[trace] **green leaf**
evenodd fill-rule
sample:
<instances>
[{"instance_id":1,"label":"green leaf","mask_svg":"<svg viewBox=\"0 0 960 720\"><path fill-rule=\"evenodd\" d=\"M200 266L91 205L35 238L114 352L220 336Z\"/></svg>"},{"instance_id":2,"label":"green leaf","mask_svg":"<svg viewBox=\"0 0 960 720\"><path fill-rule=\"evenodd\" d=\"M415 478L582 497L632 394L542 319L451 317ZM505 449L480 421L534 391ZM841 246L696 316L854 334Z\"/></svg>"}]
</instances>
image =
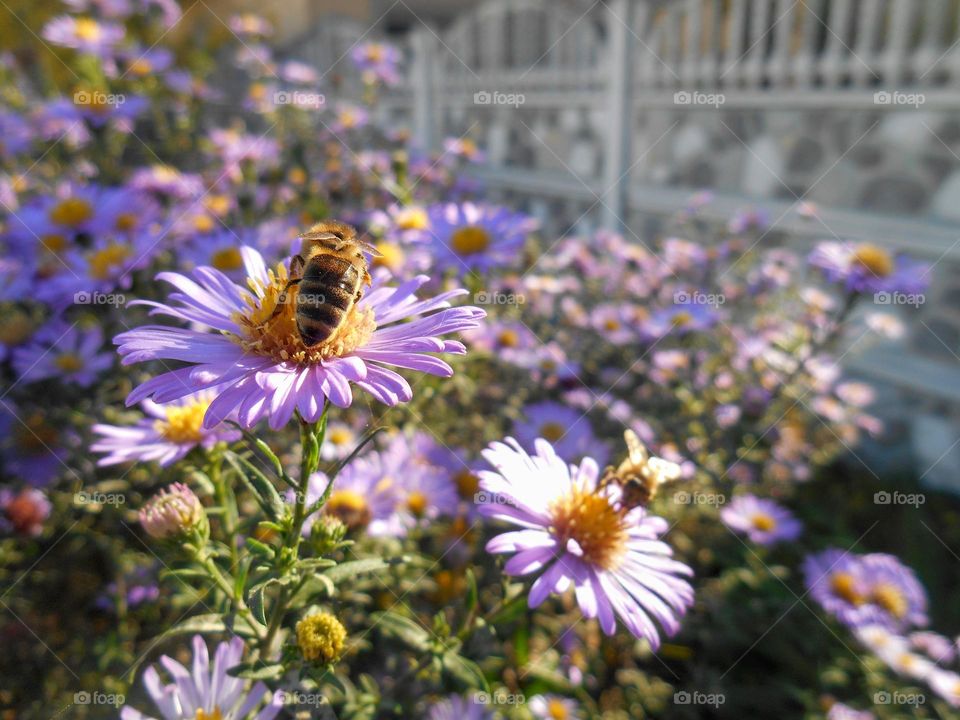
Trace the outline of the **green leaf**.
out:
<instances>
[{"instance_id":1,"label":"green leaf","mask_svg":"<svg viewBox=\"0 0 960 720\"><path fill-rule=\"evenodd\" d=\"M277 679L283 675L285 671L283 664L278 664L262 665L259 661L252 663L242 663L232 667L227 670L227 674L234 677L244 678L254 680L273 680Z\"/></svg>"},{"instance_id":2,"label":"green leaf","mask_svg":"<svg viewBox=\"0 0 960 720\"><path fill-rule=\"evenodd\" d=\"M276 555L276 552L274 548L256 539L248 537L245 541L246 546L253 552L272 560Z\"/></svg>"},{"instance_id":3,"label":"green leaf","mask_svg":"<svg viewBox=\"0 0 960 720\"><path fill-rule=\"evenodd\" d=\"M387 637L397 640L418 652L432 652L431 636L416 621L389 611L372 614L374 625Z\"/></svg>"},{"instance_id":4,"label":"green leaf","mask_svg":"<svg viewBox=\"0 0 960 720\"><path fill-rule=\"evenodd\" d=\"M247 599L247 604L254 618L263 625L267 625L264 591L267 584L261 584L251 591Z\"/></svg>"},{"instance_id":5,"label":"green leaf","mask_svg":"<svg viewBox=\"0 0 960 720\"><path fill-rule=\"evenodd\" d=\"M248 443L254 446L263 454L273 467L275 474L292 488L296 490L297 486L293 479L287 474L279 458L265 441L257 437L233 421L226 421L231 425L241 432Z\"/></svg>"},{"instance_id":6,"label":"green leaf","mask_svg":"<svg viewBox=\"0 0 960 720\"><path fill-rule=\"evenodd\" d=\"M335 583L339 582L360 574L377 572L385 569L396 562L389 561L382 558L368 558L340 564L324 572L323 575Z\"/></svg>"},{"instance_id":7,"label":"green leaf","mask_svg":"<svg viewBox=\"0 0 960 720\"><path fill-rule=\"evenodd\" d=\"M337 565L336 561L328 558L309 558L298 561L297 568L302 571L314 572L333 567Z\"/></svg>"},{"instance_id":8,"label":"green leaf","mask_svg":"<svg viewBox=\"0 0 960 720\"><path fill-rule=\"evenodd\" d=\"M278 520L283 516L286 506L272 482L257 468L244 458L231 451L226 451L225 457L257 499L262 508L272 520Z\"/></svg>"},{"instance_id":9,"label":"green leaf","mask_svg":"<svg viewBox=\"0 0 960 720\"><path fill-rule=\"evenodd\" d=\"M336 593L336 588L332 581L321 574L316 574L309 577L297 590L288 602L290 607L308 605L312 598L319 594L324 593L332 598Z\"/></svg>"},{"instance_id":10,"label":"green leaf","mask_svg":"<svg viewBox=\"0 0 960 720\"><path fill-rule=\"evenodd\" d=\"M468 614L472 613L477 606L478 600L478 590L476 578L472 569L468 568L466 572L467 589L467 593L465 605Z\"/></svg>"},{"instance_id":11,"label":"green leaf","mask_svg":"<svg viewBox=\"0 0 960 720\"><path fill-rule=\"evenodd\" d=\"M477 689L489 692L489 685L480 667L474 662L461 656L456 651L447 651L442 658L443 670L466 690Z\"/></svg>"}]
</instances>

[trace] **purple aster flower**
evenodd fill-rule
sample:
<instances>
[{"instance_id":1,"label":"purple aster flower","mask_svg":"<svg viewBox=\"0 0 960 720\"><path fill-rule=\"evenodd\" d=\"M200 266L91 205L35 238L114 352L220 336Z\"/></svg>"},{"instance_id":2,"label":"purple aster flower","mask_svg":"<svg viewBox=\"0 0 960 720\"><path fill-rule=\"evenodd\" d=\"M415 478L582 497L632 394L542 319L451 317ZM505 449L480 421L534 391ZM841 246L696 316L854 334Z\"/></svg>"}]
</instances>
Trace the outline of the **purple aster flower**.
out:
<instances>
[{"instance_id":1,"label":"purple aster flower","mask_svg":"<svg viewBox=\"0 0 960 720\"><path fill-rule=\"evenodd\" d=\"M369 114L367 110L360 106L348 103L339 103L334 112L334 117L330 126L330 130L334 133L337 134L359 129L367 125L369 121ZM382 176L385 173L377 173Z\"/></svg>"},{"instance_id":2,"label":"purple aster flower","mask_svg":"<svg viewBox=\"0 0 960 720\"><path fill-rule=\"evenodd\" d=\"M540 356L532 357L541 346L539 341L532 331L520 321L498 321L494 320L464 335L472 350L479 350L491 353L496 359L523 367L531 367L539 364Z\"/></svg>"},{"instance_id":3,"label":"purple aster flower","mask_svg":"<svg viewBox=\"0 0 960 720\"><path fill-rule=\"evenodd\" d=\"M955 672L937 669L930 672L926 679L932 689L943 699L950 705L955 708L960 707L960 676Z\"/></svg>"},{"instance_id":4,"label":"purple aster flower","mask_svg":"<svg viewBox=\"0 0 960 720\"><path fill-rule=\"evenodd\" d=\"M703 304L685 304L659 310L652 314L643 327L643 332L649 337L653 339L659 338L669 334L680 336L693 332L706 330L714 326L718 320L718 313L713 307Z\"/></svg>"},{"instance_id":5,"label":"purple aster flower","mask_svg":"<svg viewBox=\"0 0 960 720\"><path fill-rule=\"evenodd\" d=\"M866 711L860 711L850 707L842 703L835 702L830 708L827 714L827 720L875 720L875 716L872 712Z\"/></svg>"},{"instance_id":6,"label":"purple aster flower","mask_svg":"<svg viewBox=\"0 0 960 720\"><path fill-rule=\"evenodd\" d=\"M417 205L402 206L397 204L392 204L385 210L376 210L371 212L367 224L371 232L391 242L405 244L427 241L423 232L429 228L429 217L426 209Z\"/></svg>"},{"instance_id":7,"label":"purple aster flower","mask_svg":"<svg viewBox=\"0 0 960 720\"><path fill-rule=\"evenodd\" d=\"M440 376L450 376L453 370L446 362L428 353L465 354L465 347L457 340L442 340L440 336L476 327L486 313L475 307L449 308L449 300L467 291L453 290L428 300L417 300L415 291L430 279L422 275L393 288L378 280L348 312L340 330L323 343L306 348L296 327L295 302L283 303L288 271L282 263L271 273L258 252L245 246L242 251L251 289L239 286L214 268L197 268L189 277L172 272L157 276L177 288L169 303L146 303L155 306L154 312L218 331L151 325L122 334L115 339L125 364L161 359L185 362L189 366L154 377L135 390L128 399L129 405L150 397L163 404L200 390L217 388L218 395L207 412L204 427L213 427L236 410L240 423L249 428L267 416L274 430L286 425L296 410L308 422L318 421L327 399L338 407L348 407L353 401L351 382L389 406L410 400L413 392L405 379L387 366L406 368Z\"/></svg>"},{"instance_id":8,"label":"purple aster flower","mask_svg":"<svg viewBox=\"0 0 960 720\"><path fill-rule=\"evenodd\" d=\"M394 46L380 42L367 42L354 47L351 53L351 58L355 65L362 73L365 82L372 82L379 81L389 85L396 84L399 80L397 69L400 59L400 53Z\"/></svg>"},{"instance_id":9,"label":"purple aster flower","mask_svg":"<svg viewBox=\"0 0 960 720\"><path fill-rule=\"evenodd\" d=\"M55 377L65 383L73 383L85 388L91 386L104 371L113 366L113 353L99 351L103 344L103 334L99 326L83 329L55 320L37 332L28 344L15 350L13 356L13 364L22 382L35 382Z\"/></svg>"},{"instance_id":10,"label":"purple aster flower","mask_svg":"<svg viewBox=\"0 0 960 720\"><path fill-rule=\"evenodd\" d=\"M536 695L529 699L528 706L533 716L538 720L576 720L581 717L578 704L574 700L553 694L546 695Z\"/></svg>"},{"instance_id":11,"label":"purple aster flower","mask_svg":"<svg viewBox=\"0 0 960 720\"><path fill-rule=\"evenodd\" d=\"M234 442L242 436L239 432L223 425L210 429L203 427L203 419L214 397L212 392L204 392L161 406L147 399L141 404L146 417L133 426L95 425L91 430L101 438L90 447L91 452L106 454L97 462L101 467L134 461L149 462L155 461L165 467L181 459L198 447L208 450L220 442Z\"/></svg>"},{"instance_id":12,"label":"purple aster flower","mask_svg":"<svg viewBox=\"0 0 960 720\"><path fill-rule=\"evenodd\" d=\"M849 292L870 293L900 293L915 294L924 292L928 285L928 266L903 256L895 256L882 247L870 243L822 242L810 254L809 261L811 265L821 270L829 281L842 283Z\"/></svg>"},{"instance_id":13,"label":"purple aster flower","mask_svg":"<svg viewBox=\"0 0 960 720\"><path fill-rule=\"evenodd\" d=\"M229 28L236 34L242 37L253 38L269 36L273 34L273 27L271 23L262 16L252 13L242 13L244 14L233 15L229 20Z\"/></svg>"},{"instance_id":14,"label":"purple aster flower","mask_svg":"<svg viewBox=\"0 0 960 720\"><path fill-rule=\"evenodd\" d=\"M245 645L240 637L218 644L211 668L207 646L200 635L193 637L193 659L191 671L169 656L162 656L160 663L173 682L164 684L155 665L144 671L143 685L165 720L196 720L200 718L217 718L221 720L246 720L261 703L268 701L255 715L255 720L273 720L283 707L261 681L248 688L246 680L228 675L226 670L241 664ZM120 714L121 720L154 720L150 717L125 704Z\"/></svg>"},{"instance_id":15,"label":"purple aster flower","mask_svg":"<svg viewBox=\"0 0 960 720\"><path fill-rule=\"evenodd\" d=\"M0 110L0 157L11 157L29 148L35 136L30 124L26 120L16 113Z\"/></svg>"},{"instance_id":16,"label":"purple aster flower","mask_svg":"<svg viewBox=\"0 0 960 720\"><path fill-rule=\"evenodd\" d=\"M458 275L475 271L484 272L493 268L515 264L528 235L536 229L538 223L532 218L500 206L480 205L467 202L462 204L443 204L431 206L428 210L431 226L424 232L431 241L437 266L442 269L453 268Z\"/></svg>"},{"instance_id":17,"label":"purple aster flower","mask_svg":"<svg viewBox=\"0 0 960 720\"><path fill-rule=\"evenodd\" d=\"M645 638L654 649L659 648L660 636L654 618L669 636L679 629L678 619L693 603L693 588L680 575L693 575L690 568L672 558L672 549L658 538L668 530L666 520L648 514L643 507L630 508L620 503L620 489L614 485L599 488L599 468L594 460L586 457L579 466L572 466L558 456L551 445L540 438L535 443L536 455L528 455L514 438L507 438L506 443L495 442L482 454L498 472L481 472L481 494L496 501L481 503L481 514L518 525L523 529L498 535L487 544L488 553L517 553L504 565L507 575L541 574L532 585L528 601L531 608L539 606L550 594L574 587L578 604L586 617L599 619L602 630L608 635L615 633L617 616L637 638Z\"/></svg>"},{"instance_id":18,"label":"purple aster flower","mask_svg":"<svg viewBox=\"0 0 960 720\"><path fill-rule=\"evenodd\" d=\"M203 181L198 175L184 174L172 166L156 164L151 166L138 169L133 174L129 182L129 188L154 194L163 199L169 198L183 200L203 195L204 191Z\"/></svg>"},{"instance_id":19,"label":"purple aster flower","mask_svg":"<svg viewBox=\"0 0 960 720\"><path fill-rule=\"evenodd\" d=\"M852 555L837 549L830 549L807 557L803 566L806 584L810 593L826 610L847 626L878 625L893 629L902 629L909 626L926 624L926 594L912 570L891 555L877 553L860 556Z\"/></svg>"},{"instance_id":20,"label":"purple aster flower","mask_svg":"<svg viewBox=\"0 0 960 720\"><path fill-rule=\"evenodd\" d=\"M606 340L615 345L628 345L634 343L639 339L636 329L638 315L636 309L625 303L601 304L595 307L590 313L589 322L592 328L598 332Z\"/></svg>"},{"instance_id":21,"label":"purple aster flower","mask_svg":"<svg viewBox=\"0 0 960 720\"><path fill-rule=\"evenodd\" d=\"M26 488L17 493L8 488L0 488L0 533L13 533L24 536L35 537L42 533L44 523L50 515L51 504L42 491L34 488Z\"/></svg>"},{"instance_id":22,"label":"purple aster flower","mask_svg":"<svg viewBox=\"0 0 960 720\"><path fill-rule=\"evenodd\" d=\"M791 512L771 500L747 494L737 496L725 507L720 512L720 516L725 525L735 532L747 535L750 541L762 545L772 545L782 541L793 541L802 533L802 525Z\"/></svg>"},{"instance_id":23,"label":"purple aster flower","mask_svg":"<svg viewBox=\"0 0 960 720\"><path fill-rule=\"evenodd\" d=\"M406 532L397 513L398 495L398 480L384 473L386 469L379 454L371 453L356 460L341 471L335 482L335 487L321 512L339 519L349 530L362 530L370 537L402 537ZM321 471L309 477L306 501L308 506L321 498L329 483L329 477ZM317 518L315 514L306 519L303 528L303 535L309 535ZM292 502L294 498L292 494L288 494L288 500Z\"/></svg>"},{"instance_id":24,"label":"purple aster flower","mask_svg":"<svg viewBox=\"0 0 960 720\"><path fill-rule=\"evenodd\" d=\"M11 355L13 351L28 341L35 333L38 319L37 315L28 311L18 304L5 302L0 305L0 362L5 362Z\"/></svg>"},{"instance_id":25,"label":"purple aster flower","mask_svg":"<svg viewBox=\"0 0 960 720\"><path fill-rule=\"evenodd\" d=\"M456 695L453 695L432 705L427 715L427 720L492 720L494 714L477 700L473 699L468 700Z\"/></svg>"},{"instance_id":26,"label":"purple aster flower","mask_svg":"<svg viewBox=\"0 0 960 720\"><path fill-rule=\"evenodd\" d=\"M114 23L104 23L89 17L76 17L64 15L50 20L41 32L44 39L54 44L75 49L87 53L103 57L109 56L125 38L125 31L122 25Z\"/></svg>"},{"instance_id":27,"label":"purple aster flower","mask_svg":"<svg viewBox=\"0 0 960 720\"><path fill-rule=\"evenodd\" d=\"M939 664L952 663L957 656L957 647L952 639L932 631L918 631L909 634L908 639L912 647L926 654Z\"/></svg>"},{"instance_id":28,"label":"purple aster flower","mask_svg":"<svg viewBox=\"0 0 960 720\"><path fill-rule=\"evenodd\" d=\"M484 162L486 158L486 154L478 148L477 144L472 140L468 138L448 138L444 140L444 150L447 154L463 158L471 162Z\"/></svg>"},{"instance_id":29,"label":"purple aster flower","mask_svg":"<svg viewBox=\"0 0 960 720\"><path fill-rule=\"evenodd\" d=\"M568 461L578 460L588 455L594 458L598 464L605 465L610 450L596 438L586 414L558 402L547 401L527 405L523 410L525 419L515 422L512 432L525 448L532 448L537 438L543 438L550 442L555 452Z\"/></svg>"}]
</instances>

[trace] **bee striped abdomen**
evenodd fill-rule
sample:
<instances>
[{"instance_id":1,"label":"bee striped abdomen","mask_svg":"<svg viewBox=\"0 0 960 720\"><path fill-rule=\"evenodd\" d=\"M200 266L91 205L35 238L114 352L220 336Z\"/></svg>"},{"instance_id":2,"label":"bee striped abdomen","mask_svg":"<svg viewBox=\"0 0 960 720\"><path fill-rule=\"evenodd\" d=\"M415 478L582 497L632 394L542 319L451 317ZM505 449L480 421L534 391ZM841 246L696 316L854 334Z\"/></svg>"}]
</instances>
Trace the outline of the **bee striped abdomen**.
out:
<instances>
[{"instance_id":1,"label":"bee striped abdomen","mask_svg":"<svg viewBox=\"0 0 960 720\"><path fill-rule=\"evenodd\" d=\"M333 255L317 255L307 263L299 288L296 313L298 328L304 342L309 348L330 338L342 323L355 300L361 277L352 263Z\"/></svg>"}]
</instances>

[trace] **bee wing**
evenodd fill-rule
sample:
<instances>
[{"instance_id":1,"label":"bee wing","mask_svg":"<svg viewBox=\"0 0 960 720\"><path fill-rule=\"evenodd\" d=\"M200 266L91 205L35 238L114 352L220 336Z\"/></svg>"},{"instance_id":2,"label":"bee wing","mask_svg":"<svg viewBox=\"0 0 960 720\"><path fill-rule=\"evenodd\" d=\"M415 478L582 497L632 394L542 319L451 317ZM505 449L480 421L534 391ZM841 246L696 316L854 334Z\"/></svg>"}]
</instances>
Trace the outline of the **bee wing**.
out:
<instances>
[{"instance_id":1,"label":"bee wing","mask_svg":"<svg viewBox=\"0 0 960 720\"><path fill-rule=\"evenodd\" d=\"M661 458L654 457L649 459L647 466L650 472L651 477L655 479L657 485L678 479L681 474L681 469L679 465Z\"/></svg>"},{"instance_id":2,"label":"bee wing","mask_svg":"<svg viewBox=\"0 0 960 720\"><path fill-rule=\"evenodd\" d=\"M357 243L365 253L366 252L373 257L381 257L382 253L371 243L366 241L357 241Z\"/></svg>"},{"instance_id":3,"label":"bee wing","mask_svg":"<svg viewBox=\"0 0 960 720\"><path fill-rule=\"evenodd\" d=\"M317 242L331 246L335 246L343 242L341 238L333 233L328 231L317 231L311 230L300 234L298 237L304 241Z\"/></svg>"},{"instance_id":4,"label":"bee wing","mask_svg":"<svg viewBox=\"0 0 960 720\"><path fill-rule=\"evenodd\" d=\"M628 452L631 464L636 465L642 465L646 463L648 455L645 447L634 431L627 429L624 433L624 437Z\"/></svg>"}]
</instances>

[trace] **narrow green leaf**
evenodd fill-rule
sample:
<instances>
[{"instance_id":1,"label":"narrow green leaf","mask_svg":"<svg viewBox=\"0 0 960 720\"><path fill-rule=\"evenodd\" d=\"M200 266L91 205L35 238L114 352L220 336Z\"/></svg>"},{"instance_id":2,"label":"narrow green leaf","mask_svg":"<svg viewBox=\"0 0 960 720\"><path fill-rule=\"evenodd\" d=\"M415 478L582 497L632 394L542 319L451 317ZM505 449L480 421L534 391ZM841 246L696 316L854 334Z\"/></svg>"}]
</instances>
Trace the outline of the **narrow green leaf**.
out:
<instances>
[{"instance_id":1,"label":"narrow green leaf","mask_svg":"<svg viewBox=\"0 0 960 720\"><path fill-rule=\"evenodd\" d=\"M261 471L244 458L231 451L226 451L225 457L257 499L263 509L271 519L278 520L283 516L285 509L285 504L275 487Z\"/></svg>"},{"instance_id":2,"label":"narrow green leaf","mask_svg":"<svg viewBox=\"0 0 960 720\"><path fill-rule=\"evenodd\" d=\"M403 561L403 558L392 560L388 560L381 558L368 558L354 561L352 561L340 564L325 571L323 575L335 583L342 581L360 574L377 572L386 568L393 564Z\"/></svg>"},{"instance_id":3,"label":"narrow green leaf","mask_svg":"<svg viewBox=\"0 0 960 720\"><path fill-rule=\"evenodd\" d=\"M371 616L375 625L381 633L390 638L395 639L414 650L420 652L431 652L432 648L431 637L417 622L409 618L388 611L375 613Z\"/></svg>"},{"instance_id":4,"label":"narrow green leaf","mask_svg":"<svg viewBox=\"0 0 960 720\"><path fill-rule=\"evenodd\" d=\"M258 662L253 663L242 663L232 667L227 670L227 674L233 677L237 677L254 680L274 680L279 678L284 674L285 670L283 664L277 664L263 665Z\"/></svg>"},{"instance_id":5,"label":"narrow green leaf","mask_svg":"<svg viewBox=\"0 0 960 720\"><path fill-rule=\"evenodd\" d=\"M474 662L461 656L454 651L447 651L442 658L442 665L444 672L462 686L464 690L481 690L489 693L489 685L480 667Z\"/></svg>"},{"instance_id":6,"label":"narrow green leaf","mask_svg":"<svg viewBox=\"0 0 960 720\"><path fill-rule=\"evenodd\" d=\"M251 591L247 599L247 604L254 618L263 625L267 624L264 592L265 586L262 583Z\"/></svg>"}]
</instances>

